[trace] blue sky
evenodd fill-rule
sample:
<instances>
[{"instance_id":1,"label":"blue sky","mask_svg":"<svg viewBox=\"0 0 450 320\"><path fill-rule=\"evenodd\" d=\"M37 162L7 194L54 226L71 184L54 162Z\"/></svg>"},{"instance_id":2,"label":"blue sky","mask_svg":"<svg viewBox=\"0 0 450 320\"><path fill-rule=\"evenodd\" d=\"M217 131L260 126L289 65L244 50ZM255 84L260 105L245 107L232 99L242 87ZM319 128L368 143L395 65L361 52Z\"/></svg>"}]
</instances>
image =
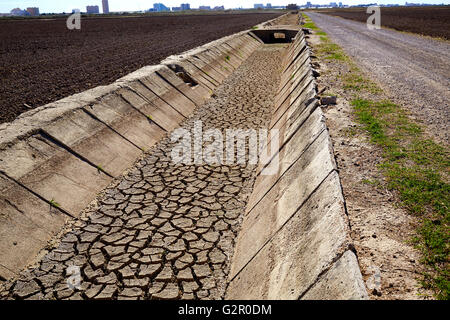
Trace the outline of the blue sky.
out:
<instances>
[{"instance_id":1,"label":"blue sky","mask_svg":"<svg viewBox=\"0 0 450 320\"><path fill-rule=\"evenodd\" d=\"M251 0L161 0L109 0L110 11L144 10L152 7L154 2L161 2L170 7L179 5L185 2L190 3L193 8L203 5L211 5L209 6L223 5L227 8L242 7L246 8L253 7L253 3L265 3L269 2L273 5L285 5L289 3L305 4L306 0ZM69 12L75 8L79 8L84 12L86 5L99 5L101 11L101 0L11 0L0 0L0 12L5 13L16 7L23 9L27 7L39 7L41 12ZM376 2L380 4L397 3L402 4L406 1L392 0L311 0L312 3L319 4L325 4L331 1L341 1L345 4L352 4ZM409 0L408 2L430 3L437 4L442 3L449 4L450 0Z\"/></svg>"}]
</instances>

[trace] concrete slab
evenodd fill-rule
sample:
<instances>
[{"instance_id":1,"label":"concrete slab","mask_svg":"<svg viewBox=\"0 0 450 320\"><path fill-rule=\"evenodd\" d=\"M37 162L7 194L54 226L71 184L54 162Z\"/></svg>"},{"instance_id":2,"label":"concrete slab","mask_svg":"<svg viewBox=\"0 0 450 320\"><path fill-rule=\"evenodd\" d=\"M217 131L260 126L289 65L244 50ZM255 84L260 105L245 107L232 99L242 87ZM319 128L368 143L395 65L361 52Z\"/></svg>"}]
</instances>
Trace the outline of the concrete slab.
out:
<instances>
[{"instance_id":1,"label":"concrete slab","mask_svg":"<svg viewBox=\"0 0 450 320\"><path fill-rule=\"evenodd\" d=\"M61 142L94 164L100 167L114 177L118 176L141 154L141 150L132 144L103 123L95 119L82 110L79 109L68 114L63 118L43 128L50 136Z\"/></svg>"},{"instance_id":2,"label":"concrete slab","mask_svg":"<svg viewBox=\"0 0 450 320\"><path fill-rule=\"evenodd\" d=\"M154 73L150 75L139 80L149 89L160 98L166 102L184 116L187 117L192 113L196 106L192 101L175 89L156 74Z\"/></svg>"},{"instance_id":3,"label":"concrete slab","mask_svg":"<svg viewBox=\"0 0 450 320\"><path fill-rule=\"evenodd\" d=\"M45 245L50 238L59 232L69 217L37 197L19 185L4 176L0 175L0 277L7 279L17 275L25 266L29 264L32 260Z\"/></svg>"},{"instance_id":4,"label":"concrete slab","mask_svg":"<svg viewBox=\"0 0 450 320\"><path fill-rule=\"evenodd\" d=\"M210 96L210 90L209 90L203 86L198 84L193 86L186 84L180 77L176 75L174 71L170 70L168 67L165 66L156 72L167 81L169 82L186 96L191 100L198 106L204 103Z\"/></svg>"},{"instance_id":5,"label":"concrete slab","mask_svg":"<svg viewBox=\"0 0 450 320\"><path fill-rule=\"evenodd\" d=\"M289 108L286 100L280 108L276 110L272 118L270 126L271 129L277 126L278 123L282 123L288 119L291 114L305 103L316 96L315 83L312 79L307 79L307 77L302 85L303 89L299 89L293 92L289 97Z\"/></svg>"},{"instance_id":6,"label":"concrete slab","mask_svg":"<svg viewBox=\"0 0 450 320\"><path fill-rule=\"evenodd\" d=\"M276 126L272 129L279 129L279 144L280 150L284 145L292 136L296 131L306 120L315 110L319 103L316 99L312 101L306 102L294 111L292 115L289 118L282 122L278 122ZM263 152L267 152L270 147L271 139L268 140L268 145L263 148ZM257 169L257 175L260 175L263 166L260 162Z\"/></svg>"},{"instance_id":7,"label":"concrete slab","mask_svg":"<svg viewBox=\"0 0 450 320\"><path fill-rule=\"evenodd\" d=\"M3 161L0 164L0 171L6 172L6 174L41 196L48 201L55 201L61 205L61 207L75 217L89 204L97 192L107 186L112 179L94 167L64 149L43 135L38 133L6 150L0 151L0 157ZM20 167L16 164L20 162Z\"/></svg>"},{"instance_id":8,"label":"concrete slab","mask_svg":"<svg viewBox=\"0 0 450 320\"><path fill-rule=\"evenodd\" d=\"M114 93L104 97L99 103L84 107L84 109L92 114L135 145L141 149L148 149L163 137L166 133L163 129L153 124L140 112L127 103L119 96Z\"/></svg>"},{"instance_id":9,"label":"concrete slab","mask_svg":"<svg viewBox=\"0 0 450 320\"><path fill-rule=\"evenodd\" d=\"M176 109L160 98L140 82L130 83L129 88L123 88L118 90L117 93L121 95L129 104L138 110L151 121L149 121L149 125L155 125L169 132L178 127L179 123L185 119L186 117Z\"/></svg>"},{"instance_id":10,"label":"concrete slab","mask_svg":"<svg viewBox=\"0 0 450 320\"><path fill-rule=\"evenodd\" d=\"M247 34L237 38L230 41L226 42L226 44L233 48L238 56L243 60L245 60L258 48L260 44L254 42L253 38L249 38Z\"/></svg>"},{"instance_id":11,"label":"concrete slab","mask_svg":"<svg viewBox=\"0 0 450 320\"><path fill-rule=\"evenodd\" d=\"M285 144L281 145L281 149L279 153L279 167L278 174L274 175L265 175L259 174L255 183L253 191L249 199L246 209L246 213L249 213L254 207L266 194L273 186L279 178L285 174L285 173L302 154L318 137L326 128L325 120L322 112L319 107L311 114L301 127L296 128L294 123L292 130L292 135L288 136L289 141Z\"/></svg>"},{"instance_id":12,"label":"concrete slab","mask_svg":"<svg viewBox=\"0 0 450 320\"><path fill-rule=\"evenodd\" d=\"M242 63L243 59L239 58L238 57L234 49L224 43L224 44L215 47L210 49L212 52L216 52L219 54L223 55L224 62L225 62L230 65L233 69L234 70L239 67L240 64Z\"/></svg>"},{"instance_id":13,"label":"concrete slab","mask_svg":"<svg viewBox=\"0 0 450 320\"><path fill-rule=\"evenodd\" d=\"M321 274L328 269L339 256L349 248L348 225L339 180L337 173L333 171L297 212L287 219L285 224L281 224L277 216L273 216L264 226L268 227L273 226L274 231L271 237L267 238L265 245L245 264L237 266L236 264L239 260L234 259L230 277L231 281L227 290L226 299L281 299L292 300L297 299L313 285ZM247 248L240 247L241 237L234 255L240 255L242 249L247 252ZM282 206L278 209L278 214L284 215ZM247 239L246 244L250 244L253 240ZM257 235L257 231L253 229L253 236Z\"/></svg>"},{"instance_id":14,"label":"concrete slab","mask_svg":"<svg viewBox=\"0 0 450 320\"><path fill-rule=\"evenodd\" d=\"M331 143L329 139L328 132L324 131L315 141L289 169L285 173L253 209L248 212L242 224L241 230L238 236L236 248L230 273L232 279L251 259L275 233L292 215L321 183L336 167L332 154Z\"/></svg>"},{"instance_id":15,"label":"concrete slab","mask_svg":"<svg viewBox=\"0 0 450 320\"><path fill-rule=\"evenodd\" d=\"M293 95L293 93L300 91L304 88L305 82L307 78L310 74L311 72L308 65L304 65L300 71L294 74L292 74L287 84L284 89L279 92L276 97L276 101L280 101L281 102L285 100L289 95ZM277 103L276 108L280 107Z\"/></svg>"},{"instance_id":16,"label":"concrete slab","mask_svg":"<svg viewBox=\"0 0 450 320\"><path fill-rule=\"evenodd\" d=\"M301 300L367 300L369 299L367 291L364 284L356 256L352 251L346 251L333 265L325 274L321 276L318 282L301 297Z\"/></svg>"},{"instance_id":17,"label":"concrete slab","mask_svg":"<svg viewBox=\"0 0 450 320\"><path fill-rule=\"evenodd\" d=\"M63 116L67 112L81 108L85 105L90 103L99 97L118 88L118 86L114 84L111 85L98 87L68 97L40 107L21 114L14 122L0 125L0 149L25 139L35 133L44 125L50 123Z\"/></svg>"},{"instance_id":18,"label":"concrete slab","mask_svg":"<svg viewBox=\"0 0 450 320\"><path fill-rule=\"evenodd\" d=\"M283 72L291 67L291 65L295 63L296 60L298 55L302 53L303 50L307 50L307 46L305 42L301 41L300 41L295 49L295 50L292 51L292 55L289 56L288 61L289 61L285 66L285 70L284 68Z\"/></svg>"},{"instance_id":19,"label":"concrete slab","mask_svg":"<svg viewBox=\"0 0 450 320\"><path fill-rule=\"evenodd\" d=\"M208 50L198 55L199 58L206 62L209 66L213 68L224 76L224 79L230 75L234 70L235 68L226 61L225 58L226 55L220 54L222 53L215 52L211 50Z\"/></svg>"},{"instance_id":20,"label":"concrete slab","mask_svg":"<svg viewBox=\"0 0 450 320\"><path fill-rule=\"evenodd\" d=\"M293 92L293 93L290 98L290 107L289 109L295 108L296 105L301 104L307 100L316 97L316 85L314 79L308 75L304 78L304 79Z\"/></svg>"},{"instance_id":21,"label":"concrete slab","mask_svg":"<svg viewBox=\"0 0 450 320\"><path fill-rule=\"evenodd\" d=\"M220 84L214 78L203 71L199 67L195 66L192 62L185 59L179 60L167 60L168 65L176 66L181 67L196 81L209 91L209 94L212 94L212 90L213 90Z\"/></svg>"},{"instance_id":22,"label":"concrete slab","mask_svg":"<svg viewBox=\"0 0 450 320\"><path fill-rule=\"evenodd\" d=\"M306 120L315 110L319 105L319 101L316 99L311 99L313 100L308 100L300 104L296 108L292 108L293 112L289 114L289 117L287 117L286 121L277 123L277 125L280 124L284 130L283 141L285 141L293 135L299 126L302 126ZM275 125L274 128L278 128Z\"/></svg>"},{"instance_id":23,"label":"concrete slab","mask_svg":"<svg viewBox=\"0 0 450 320\"><path fill-rule=\"evenodd\" d=\"M244 57L244 59L251 55L261 44L262 46L262 42L258 41L247 33L226 42L228 44L235 49L241 52Z\"/></svg>"},{"instance_id":24,"label":"concrete slab","mask_svg":"<svg viewBox=\"0 0 450 320\"><path fill-rule=\"evenodd\" d=\"M303 74L300 74L306 71L307 71L311 72L309 54L306 50L304 52L300 54L296 61L292 64L291 68L287 69L285 74L287 77L288 73L294 80L300 79L299 78L303 77Z\"/></svg>"},{"instance_id":25,"label":"concrete slab","mask_svg":"<svg viewBox=\"0 0 450 320\"><path fill-rule=\"evenodd\" d=\"M273 110L272 113L271 121L269 127L271 129L279 122L283 115L289 108L291 102L291 98L290 98L292 93L290 93L287 97L282 100L280 98L280 102L276 102Z\"/></svg>"},{"instance_id":26,"label":"concrete slab","mask_svg":"<svg viewBox=\"0 0 450 320\"><path fill-rule=\"evenodd\" d=\"M306 53L307 57L309 55L307 51L306 44L303 40L303 42L300 42L294 43L295 48L292 49L294 50L290 50L286 56L286 61L285 59L284 64L285 68L283 70L283 74L285 74L289 72L293 67L299 58L300 57Z\"/></svg>"},{"instance_id":27,"label":"concrete slab","mask_svg":"<svg viewBox=\"0 0 450 320\"><path fill-rule=\"evenodd\" d=\"M196 55L198 56L189 57L189 63L190 63L202 73L200 74L205 74L206 76L201 75L214 85L212 89L215 89L226 77L226 75L220 67L215 66L208 55Z\"/></svg>"}]
</instances>

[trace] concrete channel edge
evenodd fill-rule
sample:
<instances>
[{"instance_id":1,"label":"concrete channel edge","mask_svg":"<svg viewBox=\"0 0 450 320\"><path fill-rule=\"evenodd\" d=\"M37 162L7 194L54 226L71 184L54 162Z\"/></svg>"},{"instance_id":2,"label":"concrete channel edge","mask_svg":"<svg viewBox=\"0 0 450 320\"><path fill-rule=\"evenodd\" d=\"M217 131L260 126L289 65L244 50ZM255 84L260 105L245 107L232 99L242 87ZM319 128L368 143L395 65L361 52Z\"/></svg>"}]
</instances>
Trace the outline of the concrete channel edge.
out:
<instances>
[{"instance_id":1,"label":"concrete channel edge","mask_svg":"<svg viewBox=\"0 0 450 320\"><path fill-rule=\"evenodd\" d=\"M0 278L7 279L17 276L61 229L69 219L77 218L85 207L114 179L121 176L141 155L174 129L213 94L214 90L263 43L250 29L209 43L181 54L168 57L158 65L144 67L106 86L101 86L66 98L22 114L14 122L0 125ZM226 299L368 299L367 294L349 234L349 227L343 195L330 139L319 103L309 57L309 50L301 30L286 51L283 61L284 68L270 127L280 130L279 169L277 175L264 175L265 167L259 167L257 179L247 207L233 257ZM262 24L258 28L272 28L278 18Z\"/></svg>"},{"instance_id":2,"label":"concrete channel edge","mask_svg":"<svg viewBox=\"0 0 450 320\"><path fill-rule=\"evenodd\" d=\"M250 197L241 230L238 236L230 272L226 299L369 299L367 294L350 236L350 230L342 191L331 142L322 112L319 105L308 49L303 33L299 32L287 51L283 62L284 68L278 93L272 116L271 128L280 129L279 169L277 175L264 175L264 167L258 168L258 174L253 191Z\"/></svg>"}]
</instances>

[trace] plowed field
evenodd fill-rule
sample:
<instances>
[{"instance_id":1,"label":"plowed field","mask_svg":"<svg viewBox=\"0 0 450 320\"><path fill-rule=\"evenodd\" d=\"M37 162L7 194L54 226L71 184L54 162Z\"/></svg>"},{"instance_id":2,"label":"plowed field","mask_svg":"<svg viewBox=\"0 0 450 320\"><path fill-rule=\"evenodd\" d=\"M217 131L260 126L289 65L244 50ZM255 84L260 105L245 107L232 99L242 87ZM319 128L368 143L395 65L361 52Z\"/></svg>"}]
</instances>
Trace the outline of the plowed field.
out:
<instances>
[{"instance_id":1,"label":"plowed field","mask_svg":"<svg viewBox=\"0 0 450 320\"><path fill-rule=\"evenodd\" d=\"M109 84L119 78L146 65L156 64L169 55L176 54L230 34L247 29L259 23L275 18L283 13L248 13L240 14L166 16L115 18L107 17L81 18L81 30L68 30L64 18L52 19L0 20L0 123L12 121L20 114L28 110L99 85Z\"/></svg>"}]
</instances>

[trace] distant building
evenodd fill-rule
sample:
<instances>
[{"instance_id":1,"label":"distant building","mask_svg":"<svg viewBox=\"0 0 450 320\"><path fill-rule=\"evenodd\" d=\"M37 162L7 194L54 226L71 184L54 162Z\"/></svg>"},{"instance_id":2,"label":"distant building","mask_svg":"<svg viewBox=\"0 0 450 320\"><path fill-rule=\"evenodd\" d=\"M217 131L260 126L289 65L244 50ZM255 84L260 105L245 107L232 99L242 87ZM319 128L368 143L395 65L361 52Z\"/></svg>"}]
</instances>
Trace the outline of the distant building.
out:
<instances>
[{"instance_id":1,"label":"distant building","mask_svg":"<svg viewBox=\"0 0 450 320\"><path fill-rule=\"evenodd\" d=\"M224 6L223 5L221 6L216 6L212 9L217 11L224 10Z\"/></svg>"},{"instance_id":2,"label":"distant building","mask_svg":"<svg viewBox=\"0 0 450 320\"><path fill-rule=\"evenodd\" d=\"M13 16L25 16L30 14L26 11L19 8L15 8L11 10L10 13Z\"/></svg>"},{"instance_id":3,"label":"distant building","mask_svg":"<svg viewBox=\"0 0 450 320\"><path fill-rule=\"evenodd\" d=\"M190 10L190 5L189 3L185 3L183 4L182 2L181 6L181 10L186 11L186 10Z\"/></svg>"},{"instance_id":4,"label":"distant building","mask_svg":"<svg viewBox=\"0 0 450 320\"><path fill-rule=\"evenodd\" d=\"M181 11L181 7L172 7L171 10L175 12L177 11Z\"/></svg>"},{"instance_id":5,"label":"distant building","mask_svg":"<svg viewBox=\"0 0 450 320\"><path fill-rule=\"evenodd\" d=\"M103 14L109 14L110 10L109 12L109 5L108 0L102 0L102 4Z\"/></svg>"},{"instance_id":6,"label":"distant building","mask_svg":"<svg viewBox=\"0 0 450 320\"><path fill-rule=\"evenodd\" d=\"M90 6L86 6L86 12L89 14L97 14L101 13L99 11L99 6L97 5L92 5Z\"/></svg>"},{"instance_id":7,"label":"distant building","mask_svg":"<svg viewBox=\"0 0 450 320\"><path fill-rule=\"evenodd\" d=\"M199 10L211 10L211 7L209 6L199 6Z\"/></svg>"},{"instance_id":8,"label":"distant building","mask_svg":"<svg viewBox=\"0 0 450 320\"><path fill-rule=\"evenodd\" d=\"M154 3L153 6L154 11L158 12L169 11L171 10L163 4L161 3Z\"/></svg>"},{"instance_id":9,"label":"distant building","mask_svg":"<svg viewBox=\"0 0 450 320\"><path fill-rule=\"evenodd\" d=\"M272 8L272 7L271 3L267 3L266 6L266 8Z\"/></svg>"},{"instance_id":10,"label":"distant building","mask_svg":"<svg viewBox=\"0 0 450 320\"><path fill-rule=\"evenodd\" d=\"M254 4L254 9L260 9L264 8L264 5L262 4Z\"/></svg>"},{"instance_id":11,"label":"distant building","mask_svg":"<svg viewBox=\"0 0 450 320\"><path fill-rule=\"evenodd\" d=\"M37 7L29 7L25 10L29 13L30 16L38 16L40 15L39 8Z\"/></svg>"}]
</instances>

